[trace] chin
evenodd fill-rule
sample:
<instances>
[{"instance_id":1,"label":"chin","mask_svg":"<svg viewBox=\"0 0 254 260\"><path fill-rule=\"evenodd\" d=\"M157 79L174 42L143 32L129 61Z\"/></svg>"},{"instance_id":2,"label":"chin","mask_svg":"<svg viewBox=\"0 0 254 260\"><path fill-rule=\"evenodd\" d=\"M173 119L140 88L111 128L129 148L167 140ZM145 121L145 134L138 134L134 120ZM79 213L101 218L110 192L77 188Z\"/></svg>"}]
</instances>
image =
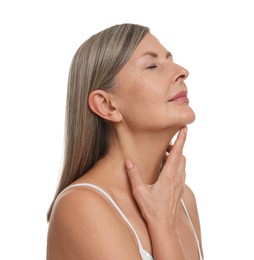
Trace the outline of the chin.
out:
<instances>
[{"instance_id":1,"label":"chin","mask_svg":"<svg viewBox=\"0 0 254 260\"><path fill-rule=\"evenodd\" d=\"M194 122L196 117L195 114L193 110L191 110L191 114L190 112L186 119L186 125L190 124Z\"/></svg>"},{"instance_id":2,"label":"chin","mask_svg":"<svg viewBox=\"0 0 254 260\"><path fill-rule=\"evenodd\" d=\"M179 119L178 123L179 121L179 126L182 127L190 124L194 122L195 120L195 114L193 110L191 109L187 109L189 110L184 113L181 113L181 116L177 119Z\"/></svg>"}]
</instances>

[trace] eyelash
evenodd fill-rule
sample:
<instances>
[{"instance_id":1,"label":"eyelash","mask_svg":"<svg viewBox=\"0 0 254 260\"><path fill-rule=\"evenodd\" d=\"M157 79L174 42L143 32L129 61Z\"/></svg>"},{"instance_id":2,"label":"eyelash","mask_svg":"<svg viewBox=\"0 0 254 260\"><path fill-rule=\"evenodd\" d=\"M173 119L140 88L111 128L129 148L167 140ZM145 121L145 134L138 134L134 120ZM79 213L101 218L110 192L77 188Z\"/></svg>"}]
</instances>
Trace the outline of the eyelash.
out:
<instances>
[{"instance_id":1,"label":"eyelash","mask_svg":"<svg viewBox=\"0 0 254 260\"><path fill-rule=\"evenodd\" d=\"M157 65L153 64L151 65L150 65L146 68L149 69L153 69L157 67Z\"/></svg>"}]
</instances>

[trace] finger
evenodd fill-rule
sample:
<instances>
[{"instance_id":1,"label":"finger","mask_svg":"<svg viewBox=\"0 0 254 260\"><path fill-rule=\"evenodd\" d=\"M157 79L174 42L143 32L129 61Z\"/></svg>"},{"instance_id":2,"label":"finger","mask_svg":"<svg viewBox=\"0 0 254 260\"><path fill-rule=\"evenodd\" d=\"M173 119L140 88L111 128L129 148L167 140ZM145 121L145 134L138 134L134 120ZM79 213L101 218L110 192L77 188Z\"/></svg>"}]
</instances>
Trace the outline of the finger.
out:
<instances>
[{"instance_id":1,"label":"finger","mask_svg":"<svg viewBox=\"0 0 254 260\"><path fill-rule=\"evenodd\" d=\"M182 128L181 128L179 132L178 133L176 140L171 150L172 152L172 150L176 150L177 152L182 153L184 145L186 140L187 132L187 128L186 126Z\"/></svg>"},{"instance_id":2,"label":"finger","mask_svg":"<svg viewBox=\"0 0 254 260\"><path fill-rule=\"evenodd\" d=\"M184 182L185 182L186 174L185 167L186 169L186 160L184 156L182 154L181 159L179 163L178 169L177 171L179 176L183 181Z\"/></svg>"},{"instance_id":3,"label":"finger","mask_svg":"<svg viewBox=\"0 0 254 260\"><path fill-rule=\"evenodd\" d=\"M171 149L169 159L172 161L179 161L180 157L181 153L182 155L184 145L186 140L187 131L187 127L182 127L184 128L181 128L177 136L177 138L172 148Z\"/></svg>"},{"instance_id":4,"label":"finger","mask_svg":"<svg viewBox=\"0 0 254 260\"><path fill-rule=\"evenodd\" d=\"M138 169L131 160L126 160L125 163L126 168L128 177L130 181L133 192L134 191L139 187L145 186L144 185L144 184L139 171Z\"/></svg>"},{"instance_id":5,"label":"finger","mask_svg":"<svg viewBox=\"0 0 254 260\"><path fill-rule=\"evenodd\" d=\"M184 145L186 138L187 133L187 129L188 128L185 127L181 128L177 136L177 138L174 144L166 161L163 168L163 172L168 172L174 169L175 171L178 167L179 163L181 159L182 154Z\"/></svg>"}]
</instances>

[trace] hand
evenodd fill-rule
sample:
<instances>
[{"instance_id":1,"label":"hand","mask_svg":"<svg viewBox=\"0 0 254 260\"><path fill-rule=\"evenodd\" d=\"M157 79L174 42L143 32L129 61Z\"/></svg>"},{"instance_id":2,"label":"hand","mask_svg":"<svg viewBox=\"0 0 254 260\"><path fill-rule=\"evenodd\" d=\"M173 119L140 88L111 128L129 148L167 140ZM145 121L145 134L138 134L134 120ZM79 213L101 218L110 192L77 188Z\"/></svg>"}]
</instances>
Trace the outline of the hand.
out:
<instances>
[{"instance_id":1,"label":"hand","mask_svg":"<svg viewBox=\"0 0 254 260\"><path fill-rule=\"evenodd\" d=\"M181 197L182 199L185 183L185 158L182 153L186 137L187 128L183 127L179 132L176 140L173 146L169 146L168 150L170 153L167 157L157 181L153 185L148 185L143 182L138 169L132 161L126 159L126 166L134 197L140 209L142 214L148 225L151 223L157 223L169 225L169 227L176 227L180 203Z\"/></svg>"}]
</instances>

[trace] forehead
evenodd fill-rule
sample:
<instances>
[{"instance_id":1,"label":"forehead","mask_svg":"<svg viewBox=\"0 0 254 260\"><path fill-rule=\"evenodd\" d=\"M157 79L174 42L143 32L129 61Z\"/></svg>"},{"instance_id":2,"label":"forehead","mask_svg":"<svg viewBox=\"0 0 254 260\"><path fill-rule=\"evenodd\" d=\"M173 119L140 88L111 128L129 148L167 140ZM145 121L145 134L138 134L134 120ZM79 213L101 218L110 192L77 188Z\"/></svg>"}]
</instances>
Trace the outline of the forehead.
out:
<instances>
[{"instance_id":1,"label":"forehead","mask_svg":"<svg viewBox=\"0 0 254 260\"><path fill-rule=\"evenodd\" d=\"M165 55L165 53L169 53L167 50L160 42L155 36L150 33L147 33L146 35L141 41L133 53L131 57L131 59L138 59L141 57L142 57L147 54L152 53L156 54L156 56Z\"/></svg>"}]
</instances>

